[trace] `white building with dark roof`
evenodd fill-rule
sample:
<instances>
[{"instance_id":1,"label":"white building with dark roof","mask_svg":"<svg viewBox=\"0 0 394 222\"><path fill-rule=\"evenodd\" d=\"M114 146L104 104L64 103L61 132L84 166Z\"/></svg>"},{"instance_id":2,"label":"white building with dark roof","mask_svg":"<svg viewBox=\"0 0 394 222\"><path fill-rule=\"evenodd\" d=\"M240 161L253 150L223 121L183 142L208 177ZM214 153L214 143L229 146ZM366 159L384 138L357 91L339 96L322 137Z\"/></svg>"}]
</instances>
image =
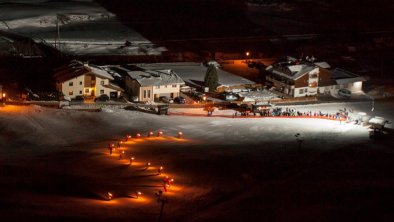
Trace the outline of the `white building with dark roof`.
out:
<instances>
[{"instance_id":1,"label":"white building with dark roof","mask_svg":"<svg viewBox=\"0 0 394 222\"><path fill-rule=\"evenodd\" d=\"M127 91L132 95L138 97L138 101L144 102L151 101L156 101L162 96L166 96L170 98L174 98L179 96L180 91L180 87L186 83L171 69L159 70L130 71L124 68L118 68L117 70L118 72L122 70L127 73L125 80Z\"/></svg>"},{"instance_id":2,"label":"white building with dark roof","mask_svg":"<svg viewBox=\"0 0 394 222\"><path fill-rule=\"evenodd\" d=\"M55 74L54 77L56 81L56 87L58 91L63 93L64 96L68 96L72 99L77 96L81 96L94 98L102 95L106 95L111 98L118 98L123 90L119 86L112 82L114 79L108 72L98 67L84 63L74 60L72 62L55 70Z\"/></svg>"},{"instance_id":3,"label":"white building with dark roof","mask_svg":"<svg viewBox=\"0 0 394 222\"><path fill-rule=\"evenodd\" d=\"M316 61L298 59L291 57L287 57L287 58L271 65L266 68L266 78L268 85L275 87L276 90L292 97L312 96L320 93L329 92L330 90L346 88L352 92L358 92L362 91L362 83L365 79L353 73L337 68L332 70L330 65L325 62L314 62Z\"/></svg>"}]
</instances>

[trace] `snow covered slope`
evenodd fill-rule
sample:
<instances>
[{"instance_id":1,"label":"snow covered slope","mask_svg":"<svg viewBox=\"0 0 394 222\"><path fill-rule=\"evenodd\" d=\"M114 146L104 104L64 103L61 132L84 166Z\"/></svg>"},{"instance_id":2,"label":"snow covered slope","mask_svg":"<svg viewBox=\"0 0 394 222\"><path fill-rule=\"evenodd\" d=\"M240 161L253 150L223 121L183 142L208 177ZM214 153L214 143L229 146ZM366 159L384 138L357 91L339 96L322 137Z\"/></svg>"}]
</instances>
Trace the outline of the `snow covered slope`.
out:
<instances>
[{"instance_id":1,"label":"snow covered slope","mask_svg":"<svg viewBox=\"0 0 394 222\"><path fill-rule=\"evenodd\" d=\"M157 48L148 40L133 30L123 25L117 20L115 15L107 11L106 9L91 1L0 1L0 30L14 33L33 38L37 42L45 42L51 44L66 53L79 54L121 54L136 55L159 54L166 49L163 48ZM126 45L126 41L133 43Z\"/></svg>"}]
</instances>

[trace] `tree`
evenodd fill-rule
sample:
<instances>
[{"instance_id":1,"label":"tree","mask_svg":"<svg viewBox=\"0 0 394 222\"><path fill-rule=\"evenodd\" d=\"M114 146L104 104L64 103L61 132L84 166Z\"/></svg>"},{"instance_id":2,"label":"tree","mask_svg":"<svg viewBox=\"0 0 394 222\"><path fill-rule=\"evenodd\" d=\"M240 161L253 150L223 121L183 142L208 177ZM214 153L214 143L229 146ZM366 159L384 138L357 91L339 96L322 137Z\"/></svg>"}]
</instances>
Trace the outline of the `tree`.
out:
<instances>
[{"instance_id":1,"label":"tree","mask_svg":"<svg viewBox=\"0 0 394 222\"><path fill-rule=\"evenodd\" d=\"M214 92L216 89L218 85L218 79L217 70L215 66L213 65L209 65L209 66L206 73L204 80L205 87L209 87L209 92Z\"/></svg>"}]
</instances>

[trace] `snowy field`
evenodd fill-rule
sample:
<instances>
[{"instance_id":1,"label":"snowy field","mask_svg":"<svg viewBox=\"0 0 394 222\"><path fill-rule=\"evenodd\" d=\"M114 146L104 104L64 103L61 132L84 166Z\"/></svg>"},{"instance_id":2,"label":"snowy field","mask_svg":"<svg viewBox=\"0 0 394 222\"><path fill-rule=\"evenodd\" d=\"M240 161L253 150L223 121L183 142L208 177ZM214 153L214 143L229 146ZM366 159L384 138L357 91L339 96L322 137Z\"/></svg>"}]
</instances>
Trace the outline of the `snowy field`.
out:
<instances>
[{"instance_id":1,"label":"snowy field","mask_svg":"<svg viewBox=\"0 0 394 222\"><path fill-rule=\"evenodd\" d=\"M123 25L117 20L116 16L92 1L0 1L0 30L6 31L30 37L39 42L45 42L59 48L65 52L75 54L106 54L117 55L121 54L132 55L146 55L159 54L167 49L160 47L156 47L148 40L132 29ZM127 40L133 44L126 46L125 44ZM57 33L57 23L59 26L59 36Z\"/></svg>"},{"instance_id":2,"label":"snowy field","mask_svg":"<svg viewBox=\"0 0 394 222\"><path fill-rule=\"evenodd\" d=\"M392 201L394 184L392 159L394 155L388 141L371 141L368 136L368 129L360 125L346 124L336 121L312 119L240 119L213 117L160 116L108 107L101 112L86 112L45 108L37 106L0 106L0 204L5 207L0 209L0 220L5 221L66 221L87 220L110 221L157 221L160 209L154 193L161 188L163 175L156 175L158 165L164 166L163 174L174 177L175 181L165 194L169 201L165 207L163 221L310 221L312 213L315 221L345 221L358 216L359 212L369 211L362 216L379 222L394 215L385 208L371 208L376 205L383 206L384 201ZM313 105L294 108L334 112L345 107L356 112L369 112L371 103L365 103ZM394 120L392 102L377 102L372 114ZM107 148L108 143L116 143L127 134L135 136L139 132L143 137L125 142L111 157ZM152 130L155 136L160 129L164 136L147 138L147 133ZM298 132L304 141L299 148L294 136ZM112 201L105 200L107 191L115 195ZM132 197L137 190L144 194L138 199ZM132 155L136 158L131 167L128 160ZM143 166L150 161L152 165L148 170ZM183 138L176 138L179 131L183 132ZM119 161L121 150L125 152Z\"/></svg>"}]
</instances>

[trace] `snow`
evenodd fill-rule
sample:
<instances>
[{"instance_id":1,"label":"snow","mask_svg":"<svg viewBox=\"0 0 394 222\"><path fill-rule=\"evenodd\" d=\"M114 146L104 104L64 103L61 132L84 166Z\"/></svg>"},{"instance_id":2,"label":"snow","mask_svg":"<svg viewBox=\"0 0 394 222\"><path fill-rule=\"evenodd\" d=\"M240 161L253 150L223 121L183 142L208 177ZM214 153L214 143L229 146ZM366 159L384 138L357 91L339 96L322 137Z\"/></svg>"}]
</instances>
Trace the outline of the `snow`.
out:
<instances>
[{"instance_id":1,"label":"snow","mask_svg":"<svg viewBox=\"0 0 394 222\"><path fill-rule=\"evenodd\" d=\"M0 164L1 168L0 185L7 190L7 195L2 195L2 205L6 205L7 213L0 214L0 218L30 218L37 215L43 218L69 218L84 219L105 218L109 220L125 221L129 219L151 221L156 220L159 207L154 195L159 187L161 177L156 175L157 166L164 165L165 173L175 177L176 182L167 195L171 202L165 207L167 219L186 218L179 221L190 221L199 217L201 222L210 217L226 218L220 209L229 209L226 215L239 221L246 218L240 207L248 207L254 215L258 210L251 206L261 207L266 206L249 200L257 195L267 201L274 199L280 201L279 206L290 206L280 199L282 191L287 196L296 195L301 198L299 190L316 196L334 189L344 195L342 186L353 186L355 180L359 185L360 179L350 177L356 175L361 167L358 162L367 146L375 149L368 149L368 161L372 161L383 146L370 142L367 127L330 120L297 118L225 118L214 115L221 114L232 115L233 111L215 110L212 117L202 116L162 116L121 109L114 106L104 106L101 112L86 112L64 109L53 109L36 106L0 106ZM369 102L349 103L337 103L302 106L288 106L299 110L312 111L335 112L346 107L354 113L365 112L371 116L380 116L390 120L394 118L392 102L375 101L375 110L371 112ZM122 145L125 155L136 155L135 165L130 167L127 160L118 160L118 150L111 158L106 148L108 143L116 143L127 134L134 135L141 132L142 137ZM207 113L200 109L170 109L172 113ZM301 153L296 153L296 132L304 139ZM145 195L140 199L127 198L135 190L140 188ZM163 137L146 138L146 132L164 131ZM343 183L340 176L331 179L332 169L337 169L336 174L348 172ZM104 201L104 194L110 191L115 195L114 201ZM143 166L148 161L153 163L152 169L143 170ZM368 162L368 172L378 167ZM303 202L287 200L298 205L307 206ZM179 131L183 132L183 139L175 138ZM367 183L377 178L363 178ZM393 125L388 123L387 128L393 129ZM327 180L333 187L321 187L328 185ZM391 155L391 150L383 155ZM350 154L343 157L342 152ZM222 198L229 194L231 198ZM273 208L282 212L282 208ZM342 209L339 205L334 208Z\"/></svg>"},{"instance_id":2,"label":"snow","mask_svg":"<svg viewBox=\"0 0 394 222\"><path fill-rule=\"evenodd\" d=\"M2 4L0 8L0 30L8 31L33 38L37 42L44 42L60 48L63 52L75 54L113 54L117 55L121 54L132 55L157 55L166 50L165 48L156 46L138 33L130 28L125 26L118 21L114 15L93 1L48 1L42 2L38 1L33 4L15 3ZM57 31L56 24L59 24L59 33L60 41L57 37ZM125 46L126 41L132 42L132 46Z\"/></svg>"}]
</instances>

